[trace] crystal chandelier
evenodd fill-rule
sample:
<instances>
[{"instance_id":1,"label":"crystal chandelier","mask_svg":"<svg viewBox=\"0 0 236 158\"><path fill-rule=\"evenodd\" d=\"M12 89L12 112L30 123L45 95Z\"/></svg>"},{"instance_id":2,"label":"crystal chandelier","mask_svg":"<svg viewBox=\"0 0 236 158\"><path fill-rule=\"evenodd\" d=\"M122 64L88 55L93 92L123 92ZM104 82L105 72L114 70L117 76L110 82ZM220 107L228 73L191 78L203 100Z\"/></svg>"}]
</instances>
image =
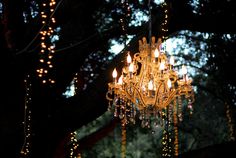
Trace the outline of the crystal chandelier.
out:
<instances>
[{"instance_id":1,"label":"crystal chandelier","mask_svg":"<svg viewBox=\"0 0 236 158\"><path fill-rule=\"evenodd\" d=\"M154 118L164 118L160 120L166 120L167 116L165 112L167 108L172 109L172 113L177 114L180 122L182 119L181 107L185 104L192 114L192 104L194 101L194 96L193 89L191 85L192 80L188 78L186 65L182 65L182 70L180 74L175 70L175 63L173 55L168 58L164 49L162 49L162 42L161 38L156 39L155 37L151 37L151 29L149 27L149 42L144 36L139 42L139 52L134 54L132 59L130 52L127 55L127 62L121 70L120 75L115 68L112 74L113 80L112 82L108 83L108 90L106 94L106 97L109 103L108 110L114 110L114 116L122 119L125 124L136 122L136 115L142 121L143 126L150 126L150 121ZM149 26L151 27L151 14L150 13ZM162 26L166 25L167 18ZM149 0L149 10L151 9ZM167 15L167 10L164 11Z\"/></svg>"},{"instance_id":2,"label":"crystal chandelier","mask_svg":"<svg viewBox=\"0 0 236 158\"><path fill-rule=\"evenodd\" d=\"M113 78L113 82L108 83L108 91L106 97L109 102L109 110L114 106L114 116L118 116L122 119L125 119L126 123L130 122L135 123L135 117L138 112L141 120L153 116L161 115L160 112L170 104L174 102L177 98L186 100L190 109L192 103L194 99L193 89L191 85L192 80L188 78L186 66L183 64L182 69L181 76L179 76L177 72L174 68L174 58L172 55L168 60L168 58L164 51L161 50L161 39L159 38L156 43L155 37L152 37L151 42L147 43L146 37L139 41L139 52L133 55L133 60L129 52L127 56L127 61L126 65L122 68L121 73L119 77L116 68L114 70L112 74Z\"/></svg>"}]
</instances>

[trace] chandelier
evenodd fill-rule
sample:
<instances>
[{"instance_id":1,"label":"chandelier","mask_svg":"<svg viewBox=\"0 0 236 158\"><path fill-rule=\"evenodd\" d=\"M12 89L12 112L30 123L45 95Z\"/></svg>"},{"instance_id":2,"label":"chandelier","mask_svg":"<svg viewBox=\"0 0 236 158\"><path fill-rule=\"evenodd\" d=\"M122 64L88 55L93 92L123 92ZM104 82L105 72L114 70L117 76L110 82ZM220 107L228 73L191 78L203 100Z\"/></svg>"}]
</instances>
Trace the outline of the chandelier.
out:
<instances>
[{"instance_id":1,"label":"chandelier","mask_svg":"<svg viewBox=\"0 0 236 158\"><path fill-rule=\"evenodd\" d=\"M147 40L144 36L141 41L139 39L139 52L133 55L133 59L128 51L127 57L127 61L126 65L122 69L119 76L116 68L112 72L113 81L108 84L108 90L106 96L109 103L108 108L110 111L114 106L114 116L124 120L125 124L131 123L135 123L136 117L139 113L139 119L144 121L149 122L154 115L154 118L162 117L162 110L170 105L181 104L186 103L188 108L192 111L192 104L194 100L194 96L193 89L191 85L192 80L188 78L186 65L182 65L182 69L180 73L177 72L174 65L175 63L173 56L167 57L166 53L161 47L162 42L160 37L157 41L153 36L148 44ZM181 114L178 116L181 117Z\"/></svg>"},{"instance_id":2,"label":"chandelier","mask_svg":"<svg viewBox=\"0 0 236 158\"><path fill-rule=\"evenodd\" d=\"M144 36L139 42L139 52L135 53L132 58L130 52L127 52L127 62L121 69L119 74L115 67L112 74L113 81L108 84L108 90L106 94L106 98L108 101L108 110L113 110L115 117L119 117L122 121L122 124L135 123L138 117L141 122L143 127L150 127L150 122L152 121L164 124L166 120L168 124L172 121L176 125L178 121L182 121L182 107L187 107L191 114L193 109L192 104L194 101L194 96L193 89L191 85L192 80L188 77L186 65L182 65L181 73L176 72L175 61L173 56L167 56L167 53L162 45L162 39L165 39L164 34L168 31L167 26L168 16L167 3L163 2L164 14L164 19L161 25L161 31L163 31L163 36L157 39L151 35L151 1L151 0L148 1L149 15L149 42Z\"/></svg>"}]
</instances>

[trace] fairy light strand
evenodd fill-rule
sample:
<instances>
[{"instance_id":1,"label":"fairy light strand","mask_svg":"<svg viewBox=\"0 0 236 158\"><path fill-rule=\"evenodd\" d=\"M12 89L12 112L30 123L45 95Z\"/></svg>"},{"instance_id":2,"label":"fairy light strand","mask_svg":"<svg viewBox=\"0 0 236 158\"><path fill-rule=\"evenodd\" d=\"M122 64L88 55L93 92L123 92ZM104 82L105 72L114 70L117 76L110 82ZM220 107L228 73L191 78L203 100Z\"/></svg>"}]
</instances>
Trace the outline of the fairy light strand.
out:
<instances>
[{"instance_id":1,"label":"fairy light strand","mask_svg":"<svg viewBox=\"0 0 236 158\"><path fill-rule=\"evenodd\" d=\"M176 106L176 103L174 99L174 105L165 108L163 114L162 112L163 118L165 118L164 122L165 122L162 139L162 157L172 157L172 147L173 147L172 143L171 132L170 128L171 124L170 122L175 121L173 117L173 121L171 117L173 115L172 112ZM168 31L168 25L167 27L168 21L168 10L166 1L165 0L162 4L162 8L164 9L164 18L162 22L160 27L161 33L161 37L162 41L165 41L167 38L166 34ZM174 130L176 129L174 126ZM176 147L175 144L174 147ZM176 141L176 136L175 139Z\"/></svg>"},{"instance_id":2,"label":"fairy light strand","mask_svg":"<svg viewBox=\"0 0 236 158\"><path fill-rule=\"evenodd\" d=\"M24 80L26 92L25 93L25 97L24 114L24 121L22 122L24 127L24 140L20 153L20 157L23 158L29 157L31 145L31 136L32 138L31 131L31 108L30 106L32 101L31 94L32 90L32 85L30 81L30 75L27 75L26 79Z\"/></svg>"},{"instance_id":3,"label":"fairy light strand","mask_svg":"<svg viewBox=\"0 0 236 158\"><path fill-rule=\"evenodd\" d=\"M232 119L232 118L231 114L232 116L229 104L225 103L226 109L226 115L228 123L229 133L229 137L230 141L235 141L234 130L234 125Z\"/></svg>"},{"instance_id":4,"label":"fairy light strand","mask_svg":"<svg viewBox=\"0 0 236 158\"><path fill-rule=\"evenodd\" d=\"M121 158L125 158L126 156L126 124L124 120L125 119L120 120L122 121L121 126L121 131L122 129L121 134Z\"/></svg>"},{"instance_id":5,"label":"fairy light strand","mask_svg":"<svg viewBox=\"0 0 236 158\"><path fill-rule=\"evenodd\" d=\"M77 132L75 131L71 133L70 134L70 144L71 142L70 155L69 154L70 158L81 158L81 154L79 153L77 153L79 144L77 139L76 136Z\"/></svg>"},{"instance_id":6,"label":"fairy light strand","mask_svg":"<svg viewBox=\"0 0 236 158\"><path fill-rule=\"evenodd\" d=\"M179 152L179 148L178 133L178 116L177 109L178 111L177 106L177 102L175 98L174 103L173 111L174 109L173 115L174 129L174 156L177 157L178 157L179 153L178 150Z\"/></svg>"},{"instance_id":7,"label":"fairy light strand","mask_svg":"<svg viewBox=\"0 0 236 158\"><path fill-rule=\"evenodd\" d=\"M127 17L128 19L131 15L131 9L129 5L128 0L121 0L122 9L124 12L124 13L120 19L121 27L122 30L124 35L124 47L126 47L127 33L128 22ZM126 156L126 123L124 119L121 119L121 158L125 158Z\"/></svg>"},{"instance_id":8,"label":"fairy light strand","mask_svg":"<svg viewBox=\"0 0 236 158\"><path fill-rule=\"evenodd\" d=\"M162 140L162 157L172 157L172 144L171 131L170 133L171 129L171 125L169 115L169 108L171 107L167 107L163 110L162 115L162 116L164 120L164 126Z\"/></svg>"},{"instance_id":9,"label":"fairy light strand","mask_svg":"<svg viewBox=\"0 0 236 158\"><path fill-rule=\"evenodd\" d=\"M164 4L163 2L162 6L164 9L164 19L162 23L161 24L162 39L164 42L167 38L166 34L168 31L168 9L167 4L164 0Z\"/></svg>"},{"instance_id":10,"label":"fairy light strand","mask_svg":"<svg viewBox=\"0 0 236 158\"><path fill-rule=\"evenodd\" d=\"M43 2L42 5L42 11L40 12L41 16L41 21L42 25L44 25L43 29L40 32L41 37L40 38L41 41L40 46L41 46L39 62L39 68L36 70L38 74L38 78L39 76L42 80L42 83L47 83L47 82L51 83L55 83L55 80L50 77L53 66L53 58L55 51L55 46L52 42L51 39L53 35L56 21L54 16L50 16L54 11L55 10L56 2L55 0L50 0L47 4L46 2L48 1Z\"/></svg>"},{"instance_id":11,"label":"fairy light strand","mask_svg":"<svg viewBox=\"0 0 236 158\"><path fill-rule=\"evenodd\" d=\"M121 23L121 27L124 37L124 47L126 47L127 35L128 20L127 17L128 19L131 15L131 9L129 5L128 0L121 0L121 5L123 12L123 13L120 19L119 18L120 25Z\"/></svg>"},{"instance_id":12,"label":"fairy light strand","mask_svg":"<svg viewBox=\"0 0 236 158\"><path fill-rule=\"evenodd\" d=\"M79 75L78 77L78 73L75 73L75 75L73 79L74 80L75 94L75 96L78 92L78 83L79 85L78 81L79 83L78 79Z\"/></svg>"}]
</instances>

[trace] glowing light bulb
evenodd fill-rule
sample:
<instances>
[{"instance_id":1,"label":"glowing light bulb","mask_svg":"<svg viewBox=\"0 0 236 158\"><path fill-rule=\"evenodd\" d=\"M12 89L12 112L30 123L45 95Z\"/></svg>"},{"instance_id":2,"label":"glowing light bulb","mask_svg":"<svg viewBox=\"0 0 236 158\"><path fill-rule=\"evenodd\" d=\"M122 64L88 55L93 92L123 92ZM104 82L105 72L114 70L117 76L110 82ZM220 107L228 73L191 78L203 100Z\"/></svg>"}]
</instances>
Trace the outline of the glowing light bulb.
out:
<instances>
[{"instance_id":1,"label":"glowing light bulb","mask_svg":"<svg viewBox=\"0 0 236 158\"><path fill-rule=\"evenodd\" d=\"M154 57L157 58L158 58L160 53L158 49L156 48L154 52Z\"/></svg>"},{"instance_id":2,"label":"glowing light bulb","mask_svg":"<svg viewBox=\"0 0 236 158\"><path fill-rule=\"evenodd\" d=\"M162 70L166 69L165 68L165 62L163 60L160 64L160 65L159 69Z\"/></svg>"},{"instance_id":3,"label":"glowing light bulb","mask_svg":"<svg viewBox=\"0 0 236 158\"><path fill-rule=\"evenodd\" d=\"M112 74L113 78L116 78L117 76L117 71L115 67Z\"/></svg>"},{"instance_id":4,"label":"glowing light bulb","mask_svg":"<svg viewBox=\"0 0 236 158\"><path fill-rule=\"evenodd\" d=\"M129 65L132 61L132 59L129 53L128 54L127 58L127 62Z\"/></svg>"},{"instance_id":5,"label":"glowing light bulb","mask_svg":"<svg viewBox=\"0 0 236 158\"><path fill-rule=\"evenodd\" d=\"M171 65L174 65L174 58L175 57L171 56L169 61Z\"/></svg>"},{"instance_id":6,"label":"glowing light bulb","mask_svg":"<svg viewBox=\"0 0 236 158\"><path fill-rule=\"evenodd\" d=\"M122 85L123 83L123 76L121 75L118 80L118 85Z\"/></svg>"},{"instance_id":7,"label":"glowing light bulb","mask_svg":"<svg viewBox=\"0 0 236 158\"><path fill-rule=\"evenodd\" d=\"M148 90L153 90L154 89L153 82L151 79L148 84Z\"/></svg>"},{"instance_id":8,"label":"glowing light bulb","mask_svg":"<svg viewBox=\"0 0 236 158\"><path fill-rule=\"evenodd\" d=\"M129 72L132 72L130 73L134 72L134 64L132 62L129 67Z\"/></svg>"},{"instance_id":9,"label":"glowing light bulb","mask_svg":"<svg viewBox=\"0 0 236 158\"><path fill-rule=\"evenodd\" d=\"M182 74L185 75L187 74L187 69L185 65L182 65Z\"/></svg>"},{"instance_id":10,"label":"glowing light bulb","mask_svg":"<svg viewBox=\"0 0 236 158\"><path fill-rule=\"evenodd\" d=\"M171 87L171 80L169 78L167 81L167 85L170 90Z\"/></svg>"}]
</instances>

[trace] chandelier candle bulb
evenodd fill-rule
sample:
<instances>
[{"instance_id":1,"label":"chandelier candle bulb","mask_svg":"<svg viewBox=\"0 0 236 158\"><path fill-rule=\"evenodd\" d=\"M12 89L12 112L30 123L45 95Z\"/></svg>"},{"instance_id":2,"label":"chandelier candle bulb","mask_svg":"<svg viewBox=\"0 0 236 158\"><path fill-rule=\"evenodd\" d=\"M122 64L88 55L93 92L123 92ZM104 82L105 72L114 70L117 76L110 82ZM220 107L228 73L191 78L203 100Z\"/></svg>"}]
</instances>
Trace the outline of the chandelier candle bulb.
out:
<instances>
[{"instance_id":1,"label":"chandelier candle bulb","mask_svg":"<svg viewBox=\"0 0 236 158\"><path fill-rule=\"evenodd\" d=\"M167 82L168 87L171 92L171 86L172 88L171 84L172 84L170 79L168 79Z\"/></svg>"},{"instance_id":2,"label":"chandelier candle bulb","mask_svg":"<svg viewBox=\"0 0 236 158\"><path fill-rule=\"evenodd\" d=\"M128 66L132 61L132 59L129 53L128 52L127 60Z\"/></svg>"},{"instance_id":3,"label":"chandelier candle bulb","mask_svg":"<svg viewBox=\"0 0 236 158\"><path fill-rule=\"evenodd\" d=\"M174 62L174 58L175 57L171 56L169 61L170 65L170 70L174 69L173 68Z\"/></svg>"},{"instance_id":4,"label":"chandelier candle bulb","mask_svg":"<svg viewBox=\"0 0 236 158\"><path fill-rule=\"evenodd\" d=\"M114 80L114 84L116 84L117 72L116 68L114 68L112 75Z\"/></svg>"},{"instance_id":5,"label":"chandelier candle bulb","mask_svg":"<svg viewBox=\"0 0 236 158\"><path fill-rule=\"evenodd\" d=\"M161 70L161 73L162 75L165 68L165 62L163 61L161 61L159 69Z\"/></svg>"},{"instance_id":6,"label":"chandelier candle bulb","mask_svg":"<svg viewBox=\"0 0 236 158\"><path fill-rule=\"evenodd\" d=\"M154 88L153 81L151 79L148 84L148 94L151 98L152 97L154 92Z\"/></svg>"},{"instance_id":7,"label":"chandelier candle bulb","mask_svg":"<svg viewBox=\"0 0 236 158\"><path fill-rule=\"evenodd\" d=\"M129 72L132 73L134 72L134 64L132 62L129 66Z\"/></svg>"},{"instance_id":8,"label":"chandelier candle bulb","mask_svg":"<svg viewBox=\"0 0 236 158\"><path fill-rule=\"evenodd\" d=\"M158 62L158 58L160 53L157 48L155 48L154 53L154 58L155 56L154 62Z\"/></svg>"},{"instance_id":9,"label":"chandelier candle bulb","mask_svg":"<svg viewBox=\"0 0 236 158\"><path fill-rule=\"evenodd\" d=\"M185 78L185 82L188 82L189 78L188 80L188 75L186 73Z\"/></svg>"},{"instance_id":10,"label":"chandelier candle bulb","mask_svg":"<svg viewBox=\"0 0 236 158\"><path fill-rule=\"evenodd\" d=\"M118 83L116 84L121 85L123 84L123 76L121 75L118 80Z\"/></svg>"},{"instance_id":11,"label":"chandelier candle bulb","mask_svg":"<svg viewBox=\"0 0 236 158\"><path fill-rule=\"evenodd\" d=\"M154 57L157 58L159 57L159 53L160 54L158 49L156 48L154 52Z\"/></svg>"},{"instance_id":12,"label":"chandelier candle bulb","mask_svg":"<svg viewBox=\"0 0 236 158\"><path fill-rule=\"evenodd\" d=\"M186 83L187 80L186 79L187 69L185 65L182 65L182 69L183 79Z\"/></svg>"},{"instance_id":13,"label":"chandelier candle bulb","mask_svg":"<svg viewBox=\"0 0 236 158\"><path fill-rule=\"evenodd\" d=\"M133 77L134 67L134 63L131 63L129 66L130 79L131 78Z\"/></svg>"}]
</instances>

